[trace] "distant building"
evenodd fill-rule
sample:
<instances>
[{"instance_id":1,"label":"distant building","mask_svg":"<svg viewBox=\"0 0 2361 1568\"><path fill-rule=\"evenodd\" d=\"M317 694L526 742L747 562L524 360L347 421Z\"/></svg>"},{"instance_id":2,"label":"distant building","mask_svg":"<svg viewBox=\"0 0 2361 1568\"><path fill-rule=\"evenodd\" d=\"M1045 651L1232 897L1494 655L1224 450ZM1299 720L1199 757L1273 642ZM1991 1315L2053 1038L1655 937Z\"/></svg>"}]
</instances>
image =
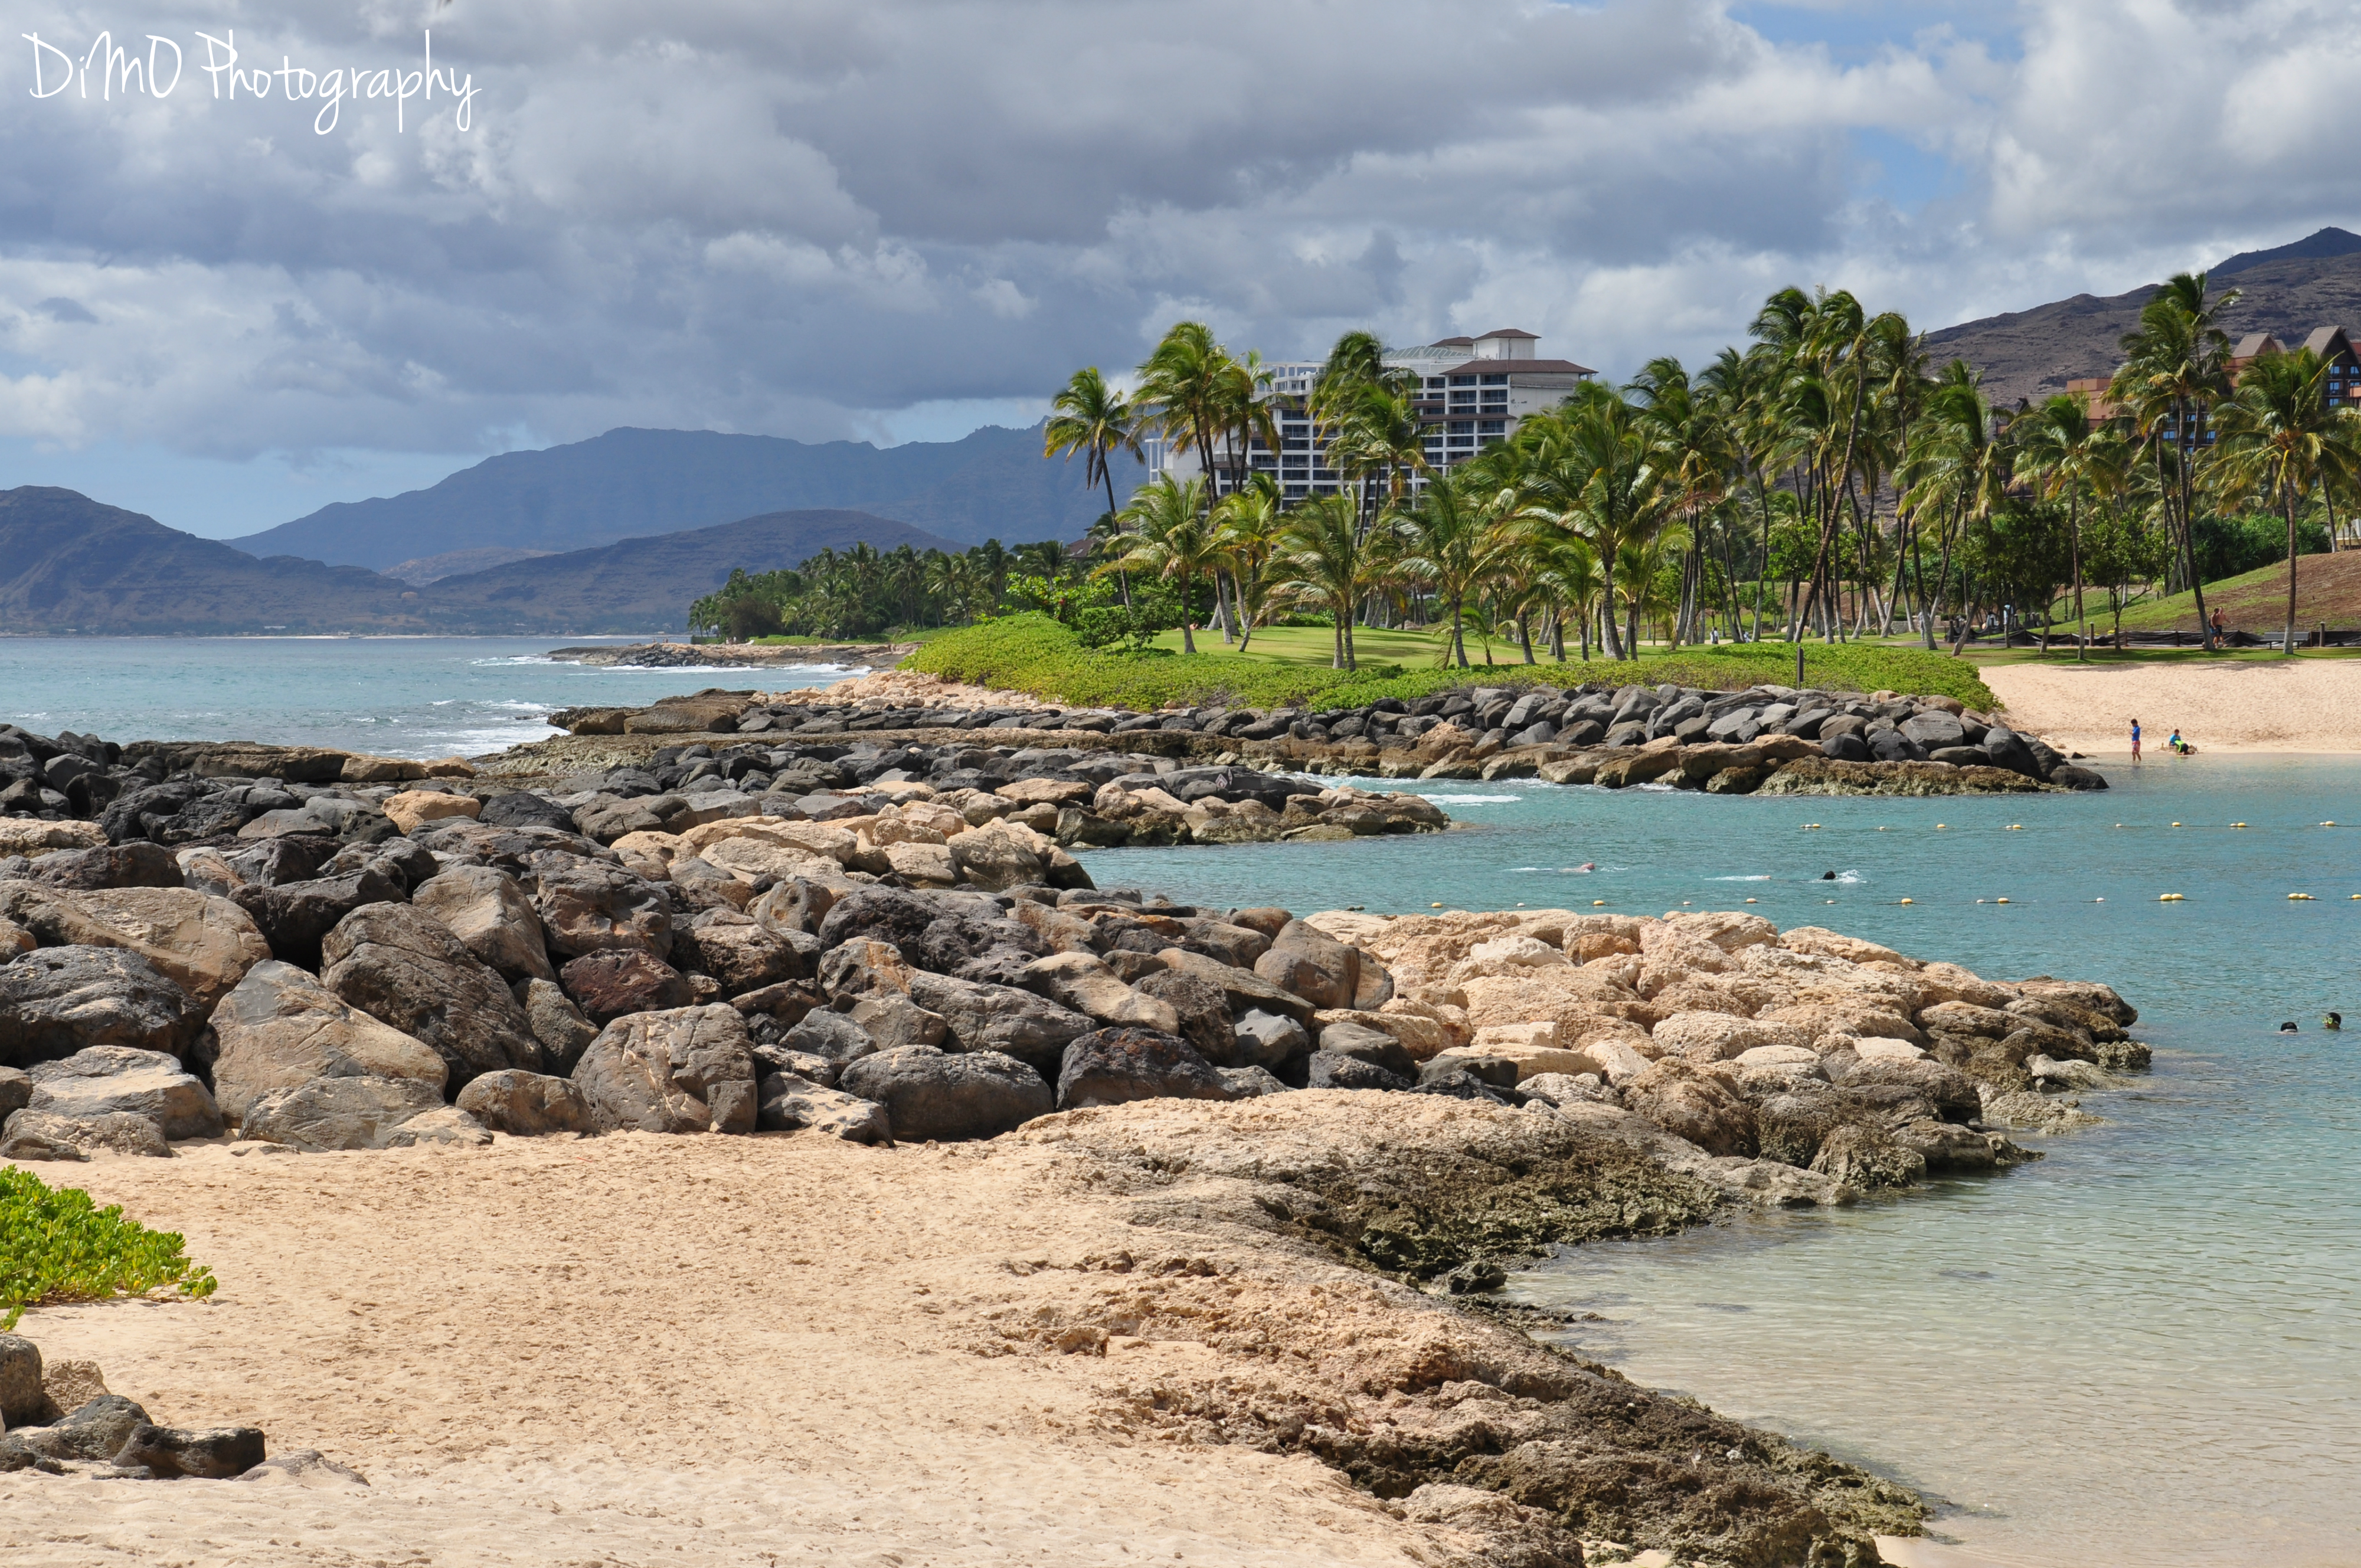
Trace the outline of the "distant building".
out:
<instances>
[{"instance_id":1,"label":"distant building","mask_svg":"<svg viewBox=\"0 0 2361 1568\"><path fill-rule=\"evenodd\" d=\"M2301 345L2328 364L2328 374L2323 397L2331 407L2361 410L2361 353L2357 355L2345 328L2325 326L2315 329ZM2224 366L2232 385L2258 357L2288 351L2273 334L2257 332L2238 340ZM2103 421L2120 417L2125 411L2108 398L2111 378L2070 378L2065 391L2085 398L2092 419ZM2214 433L2204 426L2202 411L2198 417L2198 440L2211 444ZM2169 416L2161 423L2160 435L2169 442L2172 435L2172 422Z\"/></svg>"},{"instance_id":2,"label":"distant building","mask_svg":"<svg viewBox=\"0 0 2361 1568\"><path fill-rule=\"evenodd\" d=\"M1556 407L1596 371L1568 360L1542 358L1535 355L1536 334L1506 327L1475 337L1461 336L1384 352L1383 364L1415 376L1414 402L1423 428L1424 460L1435 470L1448 468L1508 438L1527 414ZM1249 444L1246 472L1270 474L1279 481L1283 499L1335 494L1346 481L1329 463L1329 442L1306 410L1323 366L1321 361L1271 364L1268 400L1273 404L1279 447L1275 453L1258 438ZM1201 472L1200 455L1192 449L1174 449L1159 441L1148 447L1150 479L1167 475L1183 482ZM1235 470L1224 466L1216 477L1217 492L1225 495L1235 488Z\"/></svg>"}]
</instances>

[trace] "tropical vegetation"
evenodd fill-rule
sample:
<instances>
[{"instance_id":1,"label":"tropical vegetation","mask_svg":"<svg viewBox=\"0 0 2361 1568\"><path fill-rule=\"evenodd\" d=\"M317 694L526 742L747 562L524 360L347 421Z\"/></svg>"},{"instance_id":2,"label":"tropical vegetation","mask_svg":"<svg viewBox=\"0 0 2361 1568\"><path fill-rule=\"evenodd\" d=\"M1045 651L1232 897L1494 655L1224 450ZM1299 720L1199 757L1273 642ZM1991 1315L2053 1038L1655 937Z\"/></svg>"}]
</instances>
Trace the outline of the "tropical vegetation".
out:
<instances>
[{"instance_id":1,"label":"tropical vegetation","mask_svg":"<svg viewBox=\"0 0 2361 1568\"><path fill-rule=\"evenodd\" d=\"M170 1286L185 1296L203 1298L217 1288L212 1271L187 1260L180 1234L154 1232L125 1217L119 1206L98 1207L87 1192L72 1188L50 1188L22 1168L0 1168L0 1332L14 1328L24 1308L138 1294Z\"/></svg>"}]
</instances>

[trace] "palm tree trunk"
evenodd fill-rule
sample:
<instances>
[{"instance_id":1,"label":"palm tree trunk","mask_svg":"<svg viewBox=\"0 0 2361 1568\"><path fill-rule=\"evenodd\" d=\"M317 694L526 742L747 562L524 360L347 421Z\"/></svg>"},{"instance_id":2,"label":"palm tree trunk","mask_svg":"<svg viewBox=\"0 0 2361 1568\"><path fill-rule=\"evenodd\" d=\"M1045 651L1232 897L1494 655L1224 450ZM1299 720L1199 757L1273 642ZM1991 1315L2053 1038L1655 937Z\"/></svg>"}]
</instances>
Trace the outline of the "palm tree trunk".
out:
<instances>
[{"instance_id":1,"label":"palm tree trunk","mask_svg":"<svg viewBox=\"0 0 2361 1568\"><path fill-rule=\"evenodd\" d=\"M1517 624L1523 652L1523 662L1528 665L1536 664L1527 612L1521 609L1517 617Z\"/></svg>"},{"instance_id":2,"label":"palm tree trunk","mask_svg":"<svg viewBox=\"0 0 2361 1568\"><path fill-rule=\"evenodd\" d=\"M1182 630L1183 633L1184 653L1192 654L1196 652L1192 634L1193 607L1191 602L1190 587L1190 574L1184 572L1180 574L1181 605L1183 615Z\"/></svg>"},{"instance_id":3,"label":"palm tree trunk","mask_svg":"<svg viewBox=\"0 0 2361 1568\"><path fill-rule=\"evenodd\" d=\"M2287 483L2282 486L2288 532L2288 594L2283 656L2291 657L2295 651L2294 636L2297 609L2298 560L2297 555L2297 524L2293 483Z\"/></svg>"},{"instance_id":4,"label":"palm tree trunk","mask_svg":"<svg viewBox=\"0 0 2361 1568\"><path fill-rule=\"evenodd\" d=\"M1464 596L1455 596L1451 602L1452 619L1452 648L1455 652L1457 667L1465 669L1469 667L1464 643L1464 634L1462 622Z\"/></svg>"},{"instance_id":5,"label":"palm tree trunk","mask_svg":"<svg viewBox=\"0 0 2361 1568\"><path fill-rule=\"evenodd\" d=\"M2084 632L2084 590L2079 552L2079 491L2070 494L2070 553L2073 579L2074 627L2078 650L2078 663L2087 663L2086 638Z\"/></svg>"},{"instance_id":6,"label":"palm tree trunk","mask_svg":"<svg viewBox=\"0 0 2361 1568\"><path fill-rule=\"evenodd\" d=\"M1609 553L1602 550L1600 554L1602 575L1602 630L1601 637L1602 650L1608 659L1620 661L1625 657L1617 636L1614 609L1614 572Z\"/></svg>"}]
</instances>

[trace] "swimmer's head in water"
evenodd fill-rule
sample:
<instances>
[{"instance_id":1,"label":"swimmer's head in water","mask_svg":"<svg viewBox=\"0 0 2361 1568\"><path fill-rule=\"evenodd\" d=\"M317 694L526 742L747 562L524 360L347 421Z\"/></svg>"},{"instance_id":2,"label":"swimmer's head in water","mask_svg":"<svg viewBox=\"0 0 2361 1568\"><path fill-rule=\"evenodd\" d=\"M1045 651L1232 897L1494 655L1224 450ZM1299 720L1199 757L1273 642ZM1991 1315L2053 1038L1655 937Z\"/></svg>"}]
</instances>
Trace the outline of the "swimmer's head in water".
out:
<instances>
[{"instance_id":1,"label":"swimmer's head in water","mask_svg":"<svg viewBox=\"0 0 2361 1568\"><path fill-rule=\"evenodd\" d=\"M1833 871L1824 872L1821 881L1831 881L1836 880L1836 874Z\"/></svg>"},{"instance_id":2,"label":"swimmer's head in water","mask_svg":"<svg viewBox=\"0 0 2361 1568\"><path fill-rule=\"evenodd\" d=\"M2325 1029L2333 1031L2341 1031L2341 1013L2330 1012L2323 1015L2323 1025Z\"/></svg>"},{"instance_id":3,"label":"swimmer's head in water","mask_svg":"<svg viewBox=\"0 0 2361 1568\"><path fill-rule=\"evenodd\" d=\"M2293 1033L2300 1032L2298 1025L2292 1021L2282 1022L2278 1032L2284 1033Z\"/></svg>"}]
</instances>

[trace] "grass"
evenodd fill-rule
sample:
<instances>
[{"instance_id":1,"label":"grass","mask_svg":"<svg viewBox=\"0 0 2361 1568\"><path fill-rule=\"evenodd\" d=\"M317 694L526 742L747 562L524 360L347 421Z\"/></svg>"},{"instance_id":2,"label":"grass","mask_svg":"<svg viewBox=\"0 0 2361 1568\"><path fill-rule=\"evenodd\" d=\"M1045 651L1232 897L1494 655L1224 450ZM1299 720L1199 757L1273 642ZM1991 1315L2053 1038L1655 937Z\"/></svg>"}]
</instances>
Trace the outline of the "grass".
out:
<instances>
[{"instance_id":1,"label":"grass","mask_svg":"<svg viewBox=\"0 0 2361 1568\"><path fill-rule=\"evenodd\" d=\"M2361 626L2361 550L2299 556L2297 622L2300 636L2324 620L2334 630ZM2208 611L2220 606L2232 630L2269 636L2283 630L2286 616L2287 565L2284 562L2205 586ZM2126 609L2122 621L2125 630L2198 630L2193 595L2185 593ZM2085 605L2092 623L2103 631L2113 629L2113 618L2104 612L2105 594L2085 589Z\"/></svg>"},{"instance_id":2,"label":"grass","mask_svg":"<svg viewBox=\"0 0 2361 1568\"><path fill-rule=\"evenodd\" d=\"M0 1168L0 1332L13 1329L25 1307L138 1295L170 1285L195 1299L212 1295L217 1285L211 1270L188 1261L181 1234L155 1232L124 1217L119 1205L98 1209L87 1192L72 1188L51 1189L22 1168Z\"/></svg>"},{"instance_id":3,"label":"grass","mask_svg":"<svg viewBox=\"0 0 2361 1568\"><path fill-rule=\"evenodd\" d=\"M1173 704L1196 705L1223 700L1256 707L1356 707L1389 696L1411 699L1439 690L1475 685L1674 684L1727 689L1794 681L1794 650L1785 642L1644 651L1638 662L1477 665L1466 671L1435 666L1433 642L1420 633L1356 633L1363 667L1351 673L1328 668L1330 631L1323 628L1277 629L1258 634L1247 655L1220 651L1218 632L1200 637L1198 654L1093 652L1048 616L1030 614L994 620L933 640L904 663L904 668L1080 706L1149 710ZM1969 662L1889 644L1806 644L1806 683L1833 689L1945 695L1986 711L1998 702ZM1369 663L1379 646L1411 653L1418 663ZM1400 639L1399 643L1373 643L1372 637Z\"/></svg>"}]
</instances>

